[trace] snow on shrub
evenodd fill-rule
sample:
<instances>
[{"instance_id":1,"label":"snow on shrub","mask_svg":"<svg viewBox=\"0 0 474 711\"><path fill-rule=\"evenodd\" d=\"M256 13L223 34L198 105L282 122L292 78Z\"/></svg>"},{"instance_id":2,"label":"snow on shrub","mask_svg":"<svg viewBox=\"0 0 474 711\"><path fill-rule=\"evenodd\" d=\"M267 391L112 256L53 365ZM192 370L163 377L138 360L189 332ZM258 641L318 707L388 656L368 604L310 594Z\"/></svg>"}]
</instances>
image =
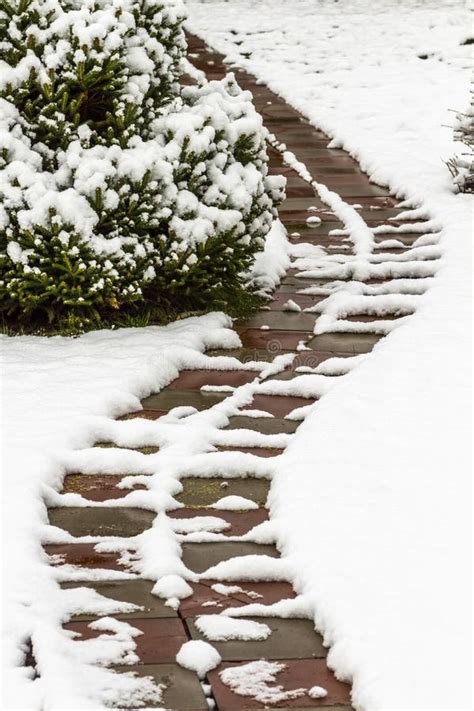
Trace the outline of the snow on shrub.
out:
<instances>
[{"instance_id":1,"label":"snow on shrub","mask_svg":"<svg viewBox=\"0 0 474 711\"><path fill-rule=\"evenodd\" d=\"M474 89L471 89L471 101L469 106L465 112L457 112L455 123L453 127L454 140L462 143L468 149L459 156L454 156L447 164L453 176L455 184L460 192L469 193L474 193Z\"/></svg>"},{"instance_id":2,"label":"snow on shrub","mask_svg":"<svg viewBox=\"0 0 474 711\"><path fill-rule=\"evenodd\" d=\"M176 308L201 308L244 289L244 276L258 251L262 249L282 193L281 179L268 177L265 132L248 93L240 90L232 75L221 81L179 90L178 80L184 48L182 4L173 0L99 0L59 3L55 0L24 0L16 5L5 5L0 14L1 55L0 69L0 297L3 311L10 317L25 318L46 314L51 323L71 316L84 323L137 302Z\"/></svg>"}]
</instances>

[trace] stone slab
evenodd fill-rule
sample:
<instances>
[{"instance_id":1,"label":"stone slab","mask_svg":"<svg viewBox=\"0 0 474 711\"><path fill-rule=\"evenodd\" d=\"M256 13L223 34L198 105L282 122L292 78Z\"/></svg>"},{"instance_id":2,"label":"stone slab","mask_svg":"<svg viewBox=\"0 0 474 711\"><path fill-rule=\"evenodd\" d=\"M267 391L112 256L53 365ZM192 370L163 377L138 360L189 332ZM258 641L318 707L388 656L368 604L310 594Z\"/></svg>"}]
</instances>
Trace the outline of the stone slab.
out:
<instances>
[{"instance_id":1,"label":"stone slab","mask_svg":"<svg viewBox=\"0 0 474 711\"><path fill-rule=\"evenodd\" d=\"M382 336L378 334L364 333L326 333L316 336L307 343L308 347L318 351L343 352L351 354L366 353L371 351L376 343L380 340Z\"/></svg>"},{"instance_id":2,"label":"stone slab","mask_svg":"<svg viewBox=\"0 0 474 711\"><path fill-rule=\"evenodd\" d=\"M143 409L135 412L128 413L117 418L120 421L134 419L138 419L155 420L167 414L167 410L147 410Z\"/></svg>"},{"instance_id":3,"label":"stone slab","mask_svg":"<svg viewBox=\"0 0 474 711\"><path fill-rule=\"evenodd\" d=\"M249 347L243 347L236 349L215 349L207 351L207 355L212 356L224 356L236 358L238 360L243 363L258 362L271 363L278 354L291 352L295 349L286 349L273 353L270 349L259 347L261 348Z\"/></svg>"},{"instance_id":4,"label":"stone slab","mask_svg":"<svg viewBox=\"0 0 474 711\"><path fill-rule=\"evenodd\" d=\"M182 543L182 559L185 565L191 570L197 573L203 573L209 568L221 562L238 556L255 555L264 555L272 557L279 557L279 553L275 547L271 545L263 545L249 542L229 541L230 542L208 543Z\"/></svg>"},{"instance_id":5,"label":"stone slab","mask_svg":"<svg viewBox=\"0 0 474 711\"><path fill-rule=\"evenodd\" d=\"M316 279L312 276L304 276L302 270L290 270L290 273L282 279L281 283L280 288L288 286L292 287L291 291L295 291L295 289L304 289L314 285Z\"/></svg>"},{"instance_id":6,"label":"stone slab","mask_svg":"<svg viewBox=\"0 0 474 711\"><path fill-rule=\"evenodd\" d=\"M187 598L181 600L179 611L182 618L195 617L201 614L216 614L230 608L256 603L270 605L281 600L295 598L295 592L288 582L266 582L260 583L239 581L230 583L228 586L239 587L242 592L221 593L211 588L218 581L203 580L198 583L192 583L193 594Z\"/></svg>"},{"instance_id":7,"label":"stone slab","mask_svg":"<svg viewBox=\"0 0 474 711\"><path fill-rule=\"evenodd\" d=\"M286 667L277 676L275 683L282 686L284 690L291 690L301 688L309 689L313 686L320 686L326 689L328 694L325 698L316 700L312 699L307 695L273 704L272 708L292 710L305 709L306 711L329 707L334 711L344 709L350 709L350 686L337 680L332 672L328 669L325 659L314 659L306 659L282 660ZM225 662L218 668L210 672L208 676L219 711L244 711L248 709L261 709L266 707L253 698L239 695L233 692L221 680L218 673L229 667L243 664L249 662Z\"/></svg>"},{"instance_id":8,"label":"stone slab","mask_svg":"<svg viewBox=\"0 0 474 711\"><path fill-rule=\"evenodd\" d=\"M245 412L246 409L253 409L262 410L270 413L277 417L284 418L295 409L309 405L316 401L314 398L308 398L273 395L256 394L251 403L242 408L241 412Z\"/></svg>"},{"instance_id":9,"label":"stone slab","mask_svg":"<svg viewBox=\"0 0 474 711\"><path fill-rule=\"evenodd\" d=\"M111 536L130 537L135 536L150 528L155 517L155 513L136 508L82 507L65 507L63 508L51 508L48 512L50 524L66 530L72 535L77 537L89 535L94 536Z\"/></svg>"},{"instance_id":10,"label":"stone slab","mask_svg":"<svg viewBox=\"0 0 474 711\"><path fill-rule=\"evenodd\" d=\"M189 477L180 480L184 490L174 498L188 507L197 508L206 507L222 498L226 496L233 495L241 496L253 500L261 506L265 505L271 483L267 479L243 478L203 478Z\"/></svg>"},{"instance_id":11,"label":"stone slab","mask_svg":"<svg viewBox=\"0 0 474 711\"><path fill-rule=\"evenodd\" d=\"M229 425L224 429L247 429L260 432L264 434L269 434L292 433L296 431L299 423L286 420L282 418L270 417L263 417L259 418L240 416L236 416L229 419Z\"/></svg>"},{"instance_id":12,"label":"stone slab","mask_svg":"<svg viewBox=\"0 0 474 711\"><path fill-rule=\"evenodd\" d=\"M357 314L345 317L345 320L352 322L372 323L383 320L395 320L403 317L410 314L393 314L387 313L382 316L378 315Z\"/></svg>"},{"instance_id":13,"label":"stone slab","mask_svg":"<svg viewBox=\"0 0 474 711\"><path fill-rule=\"evenodd\" d=\"M174 663L178 652L183 644L189 639L182 621L177 618L161 618L133 619L133 626L144 633L135 637L136 647L135 652L139 659L140 664ZM107 632L91 629L87 621L67 622L63 627L67 630L79 633L81 637L76 638L82 640L93 639Z\"/></svg>"},{"instance_id":14,"label":"stone slab","mask_svg":"<svg viewBox=\"0 0 474 711\"><path fill-rule=\"evenodd\" d=\"M80 567L86 569L95 569L116 570L125 572L129 572L131 568L121 561L121 553L113 552L99 552L95 550L95 544L68 543L66 544L49 544L44 546L45 552L49 555L58 557L57 561L50 564L57 565L66 564Z\"/></svg>"},{"instance_id":15,"label":"stone slab","mask_svg":"<svg viewBox=\"0 0 474 711\"><path fill-rule=\"evenodd\" d=\"M267 349L274 356L278 354L282 351L291 351L295 349L301 341L305 342L311 338L313 334L312 330L287 330L275 329L265 330L250 328L239 334L244 348Z\"/></svg>"},{"instance_id":16,"label":"stone slab","mask_svg":"<svg viewBox=\"0 0 474 711\"><path fill-rule=\"evenodd\" d=\"M189 508L185 508L167 511L168 517L176 519L185 519L205 516L216 517L222 519L228 523L230 527L218 532L228 536L241 536L247 533L256 526L268 520L268 511L262 508L245 511L229 511L211 508Z\"/></svg>"},{"instance_id":17,"label":"stone slab","mask_svg":"<svg viewBox=\"0 0 474 711\"><path fill-rule=\"evenodd\" d=\"M291 181L287 178L287 182L285 192L288 198L293 198L310 197L314 195L314 190L311 185L295 174Z\"/></svg>"},{"instance_id":18,"label":"stone slab","mask_svg":"<svg viewBox=\"0 0 474 711\"><path fill-rule=\"evenodd\" d=\"M183 406L194 407L198 410L205 410L220 402L227 397L229 393L198 392L191 390L164 389L159 393L154 394L144 399L141 404L145 410L157 410L167 412L173 408Z\"/></svg>"},{"instance_id":19,"label":"stone slab","mask_svg":"<svg viewBox=\"0 0 474 711\"><path fill-rule=\"evenodd\" d=\"M129 619L177 617L176 610L164 604L164 600L151 593L154 583L143 579L135 579L133 580L107 581L105 582L63 583L62 588L67 589L85 587L93 589L102 595L113 600L132 603L142 608L129 613L108 613L116 619ZM73 616L72 621L79 621L92 620L97 618L96 614L85 613Z\"/></svg>"},{"instance_id":20,"label":"stone slab","mask_svg":"<svg viewBox=\"0 0 474 711\"><path fill-rule=\"evenodd\" d=\"M146 708L165 708L171 711L210 711L197 675L191 671L187 670L175 663L154 665L150 664L138 666L118 666L113 669L119 673L133 673L138 676L151 677L156 684L165 684L162 702L146 702ZM131 711L127 709L119 707L118 711Z\"/></svg>"},{"instance_id":21,"label":"stone slab","mask_svg":"<svg viewBox=\"0 0 474 711\"><path fill-rule=\"evenodd\" d=\"M243 385L252 381L259 374L255 371L243 370L183 370L178 377L167 386L167 389L190 390L200 390L201 387L207 385L215 385L219 386L226 385L236 387Z\"/></svg>"},{"instance_id":22,"label":"stone slab","mask_svg":"<svg viewBox=\"0 0 474 711\"><path fill-rule=\"evenodd\" d=\"M209 641L219 652L224 661L253 660L263 658L271 660L286 659L318 658L325 657L327 652L322 643L322 637L315 632L313 622L305 619L285 619L274 617L249 617L248 619L266 624L271 630L271 635L265 640L255 640L249 641L233 640L222 642L209 640L197 629L195 618L187 618L186 623L192 639L198 639Z\"/></svg>"},{"instance_id":23,"label":"stone slab","mask_svg":"<svg viewBox=\"0 0 474 711\"><path fill-rule=\"evenodd\" d=\"M282 311L283 306L291 299L293 301L302 309L309 308L315 305L324 299L325 296L306 294L301 294L296 291L287 293L277 291L274 295L272 300L269 305L270 309L273 311ZM284 314L292 313L284 310Z\"/></svg>"},{"instance_id":24,"label":"stone slab","mask_svg":"<svg viewBox=\"0 0 474 711\"><path fill-rule=\"evenodd\" d=\"M299 312L285 312L265 311L257 314L239 324L239 327L253 328L260 328L263 326L269 326L272 332L276 329L280 330L303 331L313 331L316 316L312 314L307 314Z\"/></svg>"},{"instance_id":25,"label":"stone slab","mask_svg":"<svg viewBox=\"0 0 474 711\"><path fill-rule=\"evenodd\" d=\"M267 105L261 112L264 123L268 123L271 121L300 123L303 116L286 104L273 104L271 105Z\"/></svg>"},{"instance_id":26,"label":"stone slab","mask_svg":"<svg viewBox=\"0 0 474 711\"><path fill-rule=\"evenodd\" d=\"M317 215L319 210L327 210L331 209L313 192L313 195L305 197L288 197L280 203L278 210L279 212L306 211L309 215L313 214ZM317 207L317 211L310 210Z\"/></svg>"},{"instance_id":27,"label":"stone slab","mask_svg":"<svg viewBox=\"0 0 474 711\"><path fill-rule=\"evenodd\" d=\"M320 225L327 225L327 230L340 229L344 228L342 221L333 213L328 211L326 212L313 213L322 221L318 223L307 222L308 228L309 229L319 230ZM292 212L282 212L279 216L284 225L286 226L288 231L292 231L295 224L300 224L313 214L303 211L294 211Z\"/></svg>"},{"instance_id":28,"label":"stone slab","mask_svg":"<svg viewBox=\"0 0 474 711\"><path fill-rule=\"evenodd\" d=\"M154 454L160 451L159 446L154 446L130 447L119 446L112 442L98 442L94 444L94 448L105 449L116 449L130 451L138 452L147 455Z\"/></svg>"},{"instance_id":29,"label":"stone slab","mask_svg":"<svg viewBox=\"0 0 474 711\"><path fill-rule=\"evenodd\" d=\"M127 475L109 475L71 474L64 477L62 493L77 493L89 500L99 502L114 499L119 499L124 497L133 490L142 490L146 488L143 484L137 484L132 489L118 488L117 486Z\"/></svg>"}]
</instances>

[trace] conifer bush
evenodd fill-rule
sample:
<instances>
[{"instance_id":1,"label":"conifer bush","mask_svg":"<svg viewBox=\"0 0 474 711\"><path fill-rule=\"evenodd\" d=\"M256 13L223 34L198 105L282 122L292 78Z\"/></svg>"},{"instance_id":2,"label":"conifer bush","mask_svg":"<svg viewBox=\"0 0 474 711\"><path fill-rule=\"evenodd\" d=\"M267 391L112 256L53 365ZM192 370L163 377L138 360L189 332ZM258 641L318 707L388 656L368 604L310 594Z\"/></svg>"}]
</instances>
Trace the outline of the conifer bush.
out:
<instances>
[{"instance_id":1,"label":"conifer bush","mask_svg":"<svg viewBox=\"0 0 474 711\"><path fill-rule=\"evenodd\" d=\"M248 93L240 90L232 76L200 86L180 88L179 80L185 48L182 4L177 0L25 0L0 2L0 302L4 318L21 322L48 322L56 326L68 318L82 328L147 305L178 311L220 306L246 289L244 275L264 243L282 193L281 179L268 177L265 132Z\"/></svg>"}]
</instances>

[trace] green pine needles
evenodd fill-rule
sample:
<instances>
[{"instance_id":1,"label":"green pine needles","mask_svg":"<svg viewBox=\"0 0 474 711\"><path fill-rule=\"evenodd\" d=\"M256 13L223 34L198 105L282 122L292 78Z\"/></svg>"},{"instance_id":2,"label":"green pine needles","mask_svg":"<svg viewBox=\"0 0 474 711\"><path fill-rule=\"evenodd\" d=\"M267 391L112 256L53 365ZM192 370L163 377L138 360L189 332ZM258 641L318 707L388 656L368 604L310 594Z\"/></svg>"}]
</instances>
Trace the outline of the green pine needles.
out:
<instances>
[{"instance_id":1,"label":"green pine needles","mask_svg":"<svg viewBox=\"0 0 474 711\"><path fill-rule=\"evenodd\" d=\"M141 310L176 313L224 306L239 299L248 304L248 286L244 279L258 251L262 249L283 190L282 179L268 177L265 132L247 93L241 91L230 74L224 81L179 89L179 80L185 48L182 4L177 0L69 0L22 0L15 2L0 1L0 257L0 308L7 323L59 326L67 321L76 330L120 320Z\"/></svg>"}]
</instances>

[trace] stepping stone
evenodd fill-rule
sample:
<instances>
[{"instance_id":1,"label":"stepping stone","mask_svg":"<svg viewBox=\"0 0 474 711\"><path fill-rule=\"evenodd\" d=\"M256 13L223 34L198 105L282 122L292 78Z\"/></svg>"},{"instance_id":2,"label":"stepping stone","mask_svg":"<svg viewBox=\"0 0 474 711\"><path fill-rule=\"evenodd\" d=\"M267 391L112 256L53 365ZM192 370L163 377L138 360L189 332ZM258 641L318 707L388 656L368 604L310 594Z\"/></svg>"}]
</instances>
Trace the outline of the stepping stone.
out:
<instances>
[{"instance_id":1,"label":"stepping stone","mask_svg":"<svg viewBox=\"0 0 474 711\"><path fill-rule=\"evenodd\" d=\"M240 556L253 555L264 555L277 558L279 554L276 548L271 545L266 545L249 542L228 541L230 542L206 543L182 543L182 559L185 565L191 570L197 573L202 573L212 566L229 559Z\"/></svg>"},{"instance_id":2,"label":"stepping stone","mask_svg":"<svg viewBox=\"0 0 474 711\"><path fill-rule=\"evenodd\" d=\"M226 594L218 592L211 587L218 581L207 580L197 583L192 583L193 595L181 600L179 612L183 618L192 617L203 614L217 614L226 609L255 603L270 605L284 599L291 599L295 597L295 593L291 585L285 582L232 582L227 585L241 588L242 592L230 592Z\"/></svg>"},{"instance_id":3,"label":"stepping stone","mask_svg":"<svg viewBox=\"0 0 474 711\"><path fill-rule=\"evenodd\" d=\"M113 600L132 603L142 608L129 613L112 613L113 617L119 619L129 619L177 617L176 610L164 604L164 600L151 593L153 582L141 579L130 580L78 583L74 582L61 584L63 589L70 589L80 587L85 587L93 589L102 595ZM97 614L84 613L73 616L72 621L80 621L97 619Z\"/></svg>"},{"instance_id":4,"label":"stepping stone","mask_svg":"<svg viewBox=\"0 0 474 711\"><path fill-rule=\"evenodd\" d=\"M366 210L372 208L380 208L385 209L390 208L394 208L400 201L393 197L389 195L382 197L363 197L358 200L348 204L350 204L353 208L356 204L362 206L362 209ZM396 209L400 211L400 207Z\"/></svg>"},{"instance_id":5,"label":"stepping stone","mask_svg":"<svg viewBox=\"0 0 474 711\"><path fill-rule=\"evenodd\" d=\"M253 329L260 328L265 325L270 327L272 334L275 329L297 331L312 331L317 317L313 314L307 314L299 312L289 312L262 312L255 315L239 325L239 330L244 327Z\"/></svg>"},{"instance_id":6,"label":"stepping stone","mask_svg":"<svg viewBox=\"0 0 474 711\"><path fill-rule=\"evenodd\" d=\"M211 508L183 508L166 512L169 517L175 519L184 519L208 516L216 517L222 519L230 524L230 528L217 532L227 536L241 536L247 533L256 526L268 520L268 511L262 508L246 511L229 511Z\"/></svg>"},{"instance_id":7,"label":"stepping stone","mask_svg":"<svg viewBox=\"0 0 474 711\"><path fill-rule=\"evenodd\" d=\"M66 530L72 535L76 537L91 535L92 536L108 536L131 537L136 536L152 526L156 513L137 508L81 507L62 507L60 508L50 508L48 512L50 524Z\"/></svg>"},{"instance_id":8,"label":"stepping stone","mask_svg":"<svg viewBox=\"0 0 474 711\"><path fill-rule=\"evenodd\" d=\"M146 708L165 708L171 711L210 711L207 702L197 675L193 672L185 669L176 663L168 664L149 664L138 666L118 666L114 668L118 673L134 673L139 676L152 677L157 685L161 684L165 685L162 702L146 702ZM128 706L126 710L119 707L118 711L130 711Z\"/></svg>"},{"instance_id":9,"label":"stepping stone","mask_svg":"<svg viewBox=\"0 0 474 711\"><path fill-rule=\"evenodd\" d=\"M141 409L143 410L128 413L117 418L117 420L121 421L140 418L150 420L155 420L167 414L167 410L149 410Z\"/></svg>"},{"instance_id":10,"label":"stepping stone","mask_svg":"<svg viewBox=\"0 0 474 711\"><path fill-rule=\"evenodd\" d=\"M367 224L371 224L375 221L378 223L384 223L390 220L389 224L393 224L393 218L396 218L401 212L401 210L397 208L387 208L383 209L376 209L372 210L368 209L357 210L357 213L365 220Z\"/></svg>"},{"instance_id":11,"label":"stepping stone","mask_svg":"<svg viewBox=\"0 0 474 711\"><path fill-rule=\"evenodd\" d=\"M383 188L372 184L365 185L362 183L358 183L334 184L328 175L324 181L328 188L338 193L342 198L357 198L365 196L383 196L387 195L387 191Z\"/></svg>"},{"instance_id":12,"label":"stepping stone","mask_svg":"<svg viewBox=\"0 0 474 711\"><path fill-rule=\"evenodd\" d=\"M317 700L312 699L307 695L292 699L288 699L271 706L282 711L292 709L309 709L313 710L330 707L327 711L350 711L351 707L350 694L350 686L337 680L332 672L328 669L325 659L294 659L281 661L285 664L285 668L277 675L275 683L282 686L285 691L301 688L309 689L314 686L320 686L327 690L328 694L325 698ZM254 698L240 695L234 692L220 680L219 672L227 668L243 664L249 662L226 662L208 674L208 681L212 685L213 693L219 711L244 711L248 709L260 709L267 708L264 704L257 702Z\"/></svg>"},{"instance_id":13,"label":"stepping stone","mask_svg":"<svg viewBox=\"0 0 474 711\"><path fill-rule=\"evenodd\" d=\"M267 458L281 455L283 453L284 449L272 447L251 447L229 446L217 446L217 451L235 451L252 454L256 456Z\"/></svg>"},{"instance_id":14,"label":"stepping stone","mask_svg":"<svg viewBox=\"0 0 474 711\"><path fill-rule=\"evenodd\" d=\"M186 623L192 639L198 639L209 641L219 652L224 661L253 660L263 658L270 660L286 659L319 658L327 656L327 651L323 645L321 636L315 632L313 621L302 619L284 619L276 617L250 617L245 618L266 624L272 631L271 635L265 640L252 640L248 641L232 640L221 642L209 640L197 628L195 618L187 618Z\"/></svg>"},{"instance_id":15,"label":"stepping stone","mask_svg":"<svg viewBox=\"0 0 474 711\"><path fill-rule=\"evenodd\" d=\"M292 397L281 395L274 395L256 394L251 403L242 408L241 412L245 412L246 409L253 409L262 410L279 417L284 418L294 410L298 408L310 405L315 402L315 398Z\"/></svg>"},{"instance_id":16,"label":"stepping stone","mask_svg":"<svg viewBox=\"0 0 474 711\"><path fill-rule=\"evenodd\" d=\"M183 491L175 496L176 500L190 508L203 508L215 503L220 499L232 495L241 496L251 500L262 506L266 503L271 482L265 479L245 478L200 478L190 477L181 479Z\"/></svg>"},{"instance_id":17,"label":"stepping stone","mask_svg":"<svg viewBox=\"0 0 474 711\"><path fill-rule=\"evenodd\" d=\"M295 174L295 176L292 180L287 178L286 192L287 198L306 197L310 197L314 195L314 190L311 185Z\"/></svg>"},{"instance_id":18,"label":"stepping stone","mask_svg":"<svg viewBox=\"0 0 474 711\"><path fill-rule=\"evenodd\" d=\"M161 449L157 446L130 447L119 446L112 442L99 442L94 444L94 448L107 449L116 449L130 451L138 452L146 455L158 453Z\"/></svg>"},{"instance_id":19,"label":"stepping stone","mask_svg":"<svg viewBox=\"0 0 474 711\"><path fill-rule=\"evenodd\" d=\"M96 544L72 543L65 544L48 544L43 546L46 553L51 556L60 556L62 560L50 563L55 566L64 564L78 566L85 569L95 569L114 570L130 572L130 567L121 561L122 552L99 552L94 549Z\"/></svg>"},{"instance_id":20,"label":"stepping stone","mask_svg":"<svg viewBox=\"0 0 474 711\"><path fill-rule=\"evenodd\" d=\"M303 276L303 270L298 269L289 270L289 273L282 280L279 289L290 286L293 288L287 291L295 291L295 287L298 289L304 289L310 286L314 286L316 282L315 278L311 276ZM311 269L306 271L312 271Z\"/></svg>"},{"instance_id":21,"label":"stepping stone","mask_svg":"<svg viewBox=\"0 0 474 711\"><path fill-rule=\"evenodd\" d=\"M295 289L303 289L314 286L323 286L330 280L315 280L311 278L305 280L293 277L288 278L288 283L282 283L279 287L279 293L285 294L289 294L294 293Z\"/></svg>"},{"instance_id":22,"label":"stepping stone","mask_svg":"<svg viewBox=\"0 0 474 711\"><path fill-rule=\"evenodd\" d=\"M313 190L313 195L306 197L287 198L279 205L278 210L279 213L294 212L306 212L308 216L315 215L319 215L319 211L313 211L309 209L315 206L319 210L330 210L331 208L323 202Z\"/></svg>"},{"instance_id":23,"label":"stepping stone","mask_svg":"<svg viewBox=\"0 0 474 711\"><path fill-rule=\"evenodd\" d=\"M364 323L375 322L383 320L395 320L402 317L411 314L386 314L382 316L369 315L365 314L357 314L350 316L346 316L344 320L355 322L362 322Z\"/></svg>"},{"instance_id":24,"label":"stepping stone","mask_svg":"<svg viewBox=\"0 0 474 711\"><path fill-rule=\"evenodd\" d=\"M265 348L243 347L236 349L215 349L207 351L206 354L210 356L224 356L236 358L238 360L243 363L249 363L254 361L258 362L271 363L277 355L291 352L295 349L291 348L274 352Z\"/></svg>"},{"instance_id":25,"label":"stepping stone","mask_svg":"<svg viewBox=\"0 0 474 711\"><path fill-rule=\"evenodd\" d=\"M146 488L143 484L137 484L131 489L123 489L116 487L127 475L95 475L71 474L64 477L62 493L76 493L91 501L103 501L122 498L132 491L137 490L142 490Z\"/></svg>"},{"instance_id":26,"label":"stepping stone","mask_svg":"<svg viewBox=\"0 0 474 711\"><path fill-rule=\"evenodd\" d=\"M134 619L130 624L144 633L134 638L136 645L135 652L139 658L139 664L149 664L174 663L178 652L182 646L188 639L183 622L178 618L150 618L146 619ZM103 631L91 629L86 621L70 622L63 625L64 629L77 632L81 635L77 640L93 639L108 633Z\"/></svg>"},{"instance_id":27,"label":"stepping stone","mask_svg":"<svg viewBox=\"0 0 474 711\"><path fill-rule=\"evenodd\" d=\"M344 229L343 223L341 222L339 227L333 224L327 222L315 223L307 223L304 218L298 222L292 221L288 228L289 237L296 233L300 234L299 242L305 242L307 237L323 237L327 240L336 243L342 243L349 238L347 235L330 235L329 233L335 229Z\"/></svg>"},{"instance_id":28,"label":"stepping stone","mask_svg":"<svg viewBox=\"0 0 474 711\"><path fill-rule=\"evenodd\" d=\"M260 432L264 434L270 434L291 433L295 432L300 423L274 417L265 417L259 418L240 416L236 416L229 419L229 425L225 429L247 429Z\"/></svg>"},{"instance_id":29,"label":"stepping stone","mask_svg":"<svg viewBox=\"0 0 474 711\"><path fill-rule=\"evenodd\" d=\"M269 305L272 311L282 311L284 305L290 300L294 301L301 309L303 309L311 307L323 300L326 296L322 296L307 294L300 294L296 291L292 292L281 293L277 291ZM291 313L290 311L284 311L284 314Z\"/></svg>"},{"instance_id":30,"label":"stepping stone","mask_svg":"<svg viewBox=\"0 0 474 711\"><path fill-rule=\"evenodd\" d=\"M350 161L339 159L338 161L330 160L322 161L320 158L316 163L311 166L307 165L310 174L312 179L327 184L327 180L332 177L356 177L367 178L366 174L359 168ZM286 166L280 169L279 167L270 165L268 172L271 175L281 175L286 176L295 173L292 169ZM381 196L388 194L386 191ZM273 131L273 126L269 129Z\"/></svg>"},{"instance_id":31,"label":"stepping stone","mask_svg":"<svg viewBox=\"0 0 474 711\"><path fill-rule=\"evenodd\" d=\"M302 116L298 112L287 105L282 103L283 104L277 104L267 105L261 112L261 114L265 124L276 121L281 122L291 122L298 124L301 120Z\"/></svg>"},{"instance_id":32,"label":"stepping stone","mask_svg":"<svg viewBox=\"0 0 474 711\"><path fill-rule=\"evenodd\" d=\"M230 393L199 392L188 390L165 389L159 393L154 394L142 400L142 405L145 410L157 410L167 412L176 407L189 406L194 407L198 410L205 410L215 405L225 399Z\"/></svg>"},{"instance_id":33,"label":"stepping stone","mask_svg":"<svg viewBox=\"0 0 474 711\"><path fill-rule=\"evenodd\" d=\"M318 180L318 173L324 172L331 173L339 171L351 177L361 178L368 180L367 176L362 172L355 161L349 156L320 156L316 157L310 156L304 156L302 152L296 157L304 163L313 180ZM324 184L327 184L326 180Z\"/></svg>"},{"instance_id":34,"label":"stepping stone","mask_svg":"<svg viewBox=\"0 0 474 711\"><path fill-rule=\"evenodd\" d=\"M201 387L207 385L227 386L238 387L253 381L259 375L256 371L243 370L183 370L178 377L167 386L167 389L190 390L200 390Z\"/></svg>"},{"instance_id":35,"label":"stepping stone","mask_svg":"<svg viewBox=\"0 0 474 711\"><path fill-rule=\"evenodd\" d=\"M311 144L310 151L315 150L326 150L330 139L322 134L310 131L300 131L299 133L291 130L291 135L286 135L285 132L278 131L278 138L281 142L285 143L288 150L296 154L301 154L303 150Z\"/></svg>"},{"instance_id":36,"label":"stepping stone","mask_svg":"<svg viewBox=\"0 0 474 711\"><path fill-rule=\"evenodd\" d=\"M343 352L351 354L367 353L371 351L376 343L383 337L379 334L365 333L324 333L316 336L307 343L307 347L319 351L324 351Z\"/></svg>"},{"instance_id":37,"label":"stepping stone","mask_svg":"<svg viewBox=\"0 0 474 711\"><path fill-rule=\"evenodd\" d=\"M281 330L277 329L265 330L251 328L239 334L242 342L243 347L259 349L267 348L271 353L273 357L283 351L291 351L295 349L301 341L306 341L313 336L313 332L308 330L304 331L300 330Z\"/></svg>"},{"instance_id":38,"label":"stepping stone","mask_svg":"<svg viewBox=\"0 0 474 711\"><path fill-rule=\"evenodd\" d=\"M305 146L311 143L311 145L323 144L327 145L331 139L327 135L308 124L303 124L295 128L290 126L284 125L280 128L276 129L276 135L279 141L285 143L289 149L290 144L302 146Z\"/></svg>"},{"instance_id":39,"label":"stepping stone","mask_svg":"<svg viewBox=\"0 0 474 711\"><path fill-rule=\"evenodd\" d=\"M295 211L289 211L283 212L279 215L281 220L284 224L289 232L295 231L295 225L305 224L308 230L326 232L335 229L343 229L344 225L340 218L331 212L331 208L327 207L325 211L317 212L309 212L305 210ZM320 222L312 222L307 220L312 217L320 217ZM327 229L321 229L325 224Z\"/></svg>"}]
</instances>

